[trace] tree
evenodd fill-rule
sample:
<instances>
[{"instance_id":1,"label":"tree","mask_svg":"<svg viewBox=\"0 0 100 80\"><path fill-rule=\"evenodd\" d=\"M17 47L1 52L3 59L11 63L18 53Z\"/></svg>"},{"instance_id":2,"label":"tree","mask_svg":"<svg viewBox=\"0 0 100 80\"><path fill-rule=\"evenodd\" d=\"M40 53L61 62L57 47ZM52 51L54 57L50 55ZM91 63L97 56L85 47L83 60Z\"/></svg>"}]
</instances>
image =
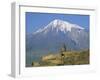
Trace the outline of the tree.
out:
<instances>
[{"instance_id":1,"label":"tree","mask_svg":"<svg viewBox=\"0 0 100 80\"><path fill-rule=\"evenodd\" d=\"M63 65L64 63L65 54L62 52L66 52L66 45L64 43L60 51L61 55L61 61Z\"/></svg>"}]
</instances>

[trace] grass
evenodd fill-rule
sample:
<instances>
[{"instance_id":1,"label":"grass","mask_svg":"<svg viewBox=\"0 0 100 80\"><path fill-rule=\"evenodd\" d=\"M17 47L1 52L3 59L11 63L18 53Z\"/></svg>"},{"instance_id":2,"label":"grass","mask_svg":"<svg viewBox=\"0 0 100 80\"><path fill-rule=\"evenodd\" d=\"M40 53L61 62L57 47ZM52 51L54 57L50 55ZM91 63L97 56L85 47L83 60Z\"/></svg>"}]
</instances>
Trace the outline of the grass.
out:
<instances>
[{"instance_id":1,"label":"grass","mask_svg":"<svg viewBox=\"0 0 100 80\"><path fill-rule=\"evenodd\" d=\"M44 56L43 55L40 62L37 62L38 66L54 66L67 65L78 65L89 64L89 50L86 50L82 51L65 51L61 53L56 54L52 54L52 53L48 55ZM36 63L36 62L33 61L33 63ZM35 66L37 65L33 65L31 66ZM62 53L63 55L64 56L61 55Z\"/></svg>"}]
</instances>

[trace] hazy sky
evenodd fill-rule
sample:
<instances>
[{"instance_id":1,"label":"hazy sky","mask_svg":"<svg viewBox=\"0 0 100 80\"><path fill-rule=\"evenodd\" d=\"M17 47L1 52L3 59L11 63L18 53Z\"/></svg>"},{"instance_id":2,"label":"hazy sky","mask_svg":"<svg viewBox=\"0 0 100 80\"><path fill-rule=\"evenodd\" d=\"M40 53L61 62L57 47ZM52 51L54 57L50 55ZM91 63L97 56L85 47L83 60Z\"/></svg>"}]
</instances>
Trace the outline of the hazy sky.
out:
<instances>
[{"instance_id":1,"label":"hazy sky","mask_svg":"<svg viewBox=\"0 0 100 80\"><path fill-rule=\"evenodd\" d=\"M70 22L71 23L76 24L87 29L89 29L89 15L83 15L69 14L61 14L47 13L38 13L34 12L36 13L32 12L26 12L25 17L26 15L26 21L25 19L26 23L26 32L29 33L33 32L40 28L44 27L49 24L49 23L55 19L59 19Z\"/></svg>"}]
</instances>

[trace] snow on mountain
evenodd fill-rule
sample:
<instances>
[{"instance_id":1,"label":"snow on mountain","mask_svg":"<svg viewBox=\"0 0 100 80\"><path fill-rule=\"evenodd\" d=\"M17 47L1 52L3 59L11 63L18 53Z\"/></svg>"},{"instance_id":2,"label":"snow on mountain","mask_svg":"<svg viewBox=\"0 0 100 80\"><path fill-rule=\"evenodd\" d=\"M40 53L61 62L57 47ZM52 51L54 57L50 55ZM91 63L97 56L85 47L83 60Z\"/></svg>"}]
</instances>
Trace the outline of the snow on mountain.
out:
<instances>
[{"instance_id":1,"label":"snow on mountain","mask_svg":"<svg viewBox=\"0 0 100 80\"><path fill-rule=\"evenodd\" d=\"M76 29L83 30L85 28L78 26L80 25L74 24L72 24L66 21L60 20L61 19L56 19L51 22L45 27L41 29L40 29L33 33L33 34L42 33L40 32L48 33L46 32L55 30L56 32L61 31L65 33L69 31L70 31L70 33L73 28Z\"/></svg>"}]
</instances>

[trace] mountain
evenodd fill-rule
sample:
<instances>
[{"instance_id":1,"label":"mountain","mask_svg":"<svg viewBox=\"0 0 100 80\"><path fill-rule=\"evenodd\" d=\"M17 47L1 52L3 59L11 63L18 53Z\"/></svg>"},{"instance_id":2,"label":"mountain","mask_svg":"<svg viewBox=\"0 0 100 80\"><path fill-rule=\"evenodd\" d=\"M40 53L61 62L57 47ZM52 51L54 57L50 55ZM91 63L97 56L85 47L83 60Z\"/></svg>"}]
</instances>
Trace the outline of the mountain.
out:
<instances>
[{"instance_id":1,"label":"mountain","mask_svg":"<svg viewBox=\"0 0 100 80\"><path fill-rule=\"evenodd\" d=\"M56 19L54 20L47 25L47 26L42 29L40 29L33 33L33 34L37 34L43 32L41 33L45 33L44 34L49 32L50 31L59 32L60 31L64 33L68 32L69 30L71 32L72 29L78 29L82 30L85 29L75 24L72 24L68 22L58 19Z\"/></svg>"},{"instance_id":2,"label":"mountain","mask_svg":"<svg viewBox=\"0 0 100 80\"><path fill-rule=\"evenodd\" d=\"M48 25L40 29L39 29L31 34L27 34L26 37L26 51L29 52L27 51L32 51L32 53L38 55L36 56L46 54L51 52L56 53L59 51L63 44L65 44L67 48L67 50L81 50L88 49L89 47L89 33L90 32L86 31L86 29L76 24L73 24L69 22L58 19L54 19L56 20L51 21Z\"/></svg>"}]
</instances>

